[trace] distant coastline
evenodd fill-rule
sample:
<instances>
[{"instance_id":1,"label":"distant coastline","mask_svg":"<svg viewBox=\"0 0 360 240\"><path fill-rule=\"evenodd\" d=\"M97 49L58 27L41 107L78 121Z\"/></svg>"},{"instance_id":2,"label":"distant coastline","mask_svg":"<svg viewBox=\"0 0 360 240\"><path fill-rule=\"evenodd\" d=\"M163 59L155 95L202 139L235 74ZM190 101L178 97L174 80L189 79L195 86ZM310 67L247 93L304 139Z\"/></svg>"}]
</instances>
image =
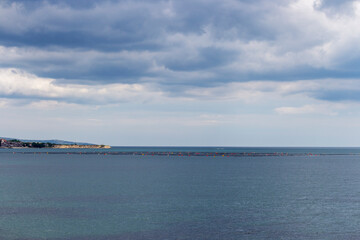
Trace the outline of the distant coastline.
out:
<instances>
[{"instance_id":1,"label":"distant coastline","mask_svg":"<svg viewBox=\"0 0 360 240\"><path fill-rule=\"evenodd\" d=\"M27 142L16 139L7 140L7 139L0 138L0 148L45 148L66 149L101 149L101 148L105 149L109 149L112 148L108 145L87 144L58 144L49 142L39 141Z\"/></svg>"}]
</instances>

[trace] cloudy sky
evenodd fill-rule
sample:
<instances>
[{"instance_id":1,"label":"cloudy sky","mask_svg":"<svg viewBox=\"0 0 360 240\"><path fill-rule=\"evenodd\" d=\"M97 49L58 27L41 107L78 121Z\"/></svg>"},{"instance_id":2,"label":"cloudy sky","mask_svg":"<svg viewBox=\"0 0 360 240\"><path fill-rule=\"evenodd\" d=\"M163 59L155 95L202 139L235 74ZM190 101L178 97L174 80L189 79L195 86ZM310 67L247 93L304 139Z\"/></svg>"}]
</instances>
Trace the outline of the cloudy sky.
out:
<instances>
[{"instance_id":1,"label":"cloudy sky","mask_svg":"<svg viewBox=\"0 0 360 240\"><path fill-rule=\"evenodd\" d=\"M244 146L360 146L360 1L344 0L107 0L0 0L0 136L33 139L60 139L117 145Z\"/></svg>"}]
</instances>

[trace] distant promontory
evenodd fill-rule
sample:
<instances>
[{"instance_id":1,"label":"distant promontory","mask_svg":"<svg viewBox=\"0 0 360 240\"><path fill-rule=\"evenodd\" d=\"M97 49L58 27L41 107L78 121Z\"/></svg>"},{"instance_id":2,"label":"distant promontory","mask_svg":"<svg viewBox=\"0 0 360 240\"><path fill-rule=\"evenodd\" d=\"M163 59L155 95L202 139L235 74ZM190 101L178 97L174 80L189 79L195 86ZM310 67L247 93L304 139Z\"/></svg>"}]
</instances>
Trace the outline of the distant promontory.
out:
<instances>
[{"instance_id":1,"label":"distant promontory","mask_svg":"<svg viewBox=\"0 0 360 240\"><path fill-rule=\"evenodd\" d=\"M14 139L10 139L0 138L0 148L51 148L62 149L66 149L77 148L75 149L84 148L88 149L95 148L103 148L107 149L112 148L108 145L84 144L78 144L71 142L66 142L66 144L62 144L63 141L58 140L40 141L32 140L34 141L29 141ZM61 142L61 144L60 144L56 142Z\"/></svg>"}]
</instances>

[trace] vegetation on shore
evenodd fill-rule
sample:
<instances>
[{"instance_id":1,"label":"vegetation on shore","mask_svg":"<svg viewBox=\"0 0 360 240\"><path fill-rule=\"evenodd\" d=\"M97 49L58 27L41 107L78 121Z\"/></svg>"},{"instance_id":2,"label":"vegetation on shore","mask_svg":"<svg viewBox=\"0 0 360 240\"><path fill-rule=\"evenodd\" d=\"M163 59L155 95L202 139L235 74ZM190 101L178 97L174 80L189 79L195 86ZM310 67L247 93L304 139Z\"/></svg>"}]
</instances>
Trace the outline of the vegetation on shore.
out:
<instances>
[{"instance_id":1,"label":"vegetation on shore","mask_svg":"<svg viewBox=\"0 0 360 240\"><path fill-rule=\"evenodd\" d=\"M88 145L68 144L56 144L48 142L25 142L15 139L10 140L0 139L0 148L110 148L110 146L104 145Z\"/></svg>"}]
</instances>

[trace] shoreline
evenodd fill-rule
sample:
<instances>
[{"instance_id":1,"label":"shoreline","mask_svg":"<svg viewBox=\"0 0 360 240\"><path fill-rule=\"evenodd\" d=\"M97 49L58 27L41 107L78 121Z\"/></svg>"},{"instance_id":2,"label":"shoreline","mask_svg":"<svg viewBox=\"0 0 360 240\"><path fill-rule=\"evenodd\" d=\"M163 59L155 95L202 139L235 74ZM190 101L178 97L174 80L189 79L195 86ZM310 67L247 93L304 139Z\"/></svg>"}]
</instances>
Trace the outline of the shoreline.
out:
<instances>
[{"instance_id":1,"label":"shoreline","mask_svg":"<svg viewBox=\"0 0 360 240\"><path fill-rule=\"evenodd\" d=\"M33 141L31 142L27 141L23 141L16 139L7 140L2 138L0 138L0 148L9 148L18 149L27 148L36 149L45 148L54 149L52 148L59 149L102 149L102 148L106 149L110 149L111 147L110 145L98 144L88 144L84 143L80 144L74 143L56 143L40 141L41 142Z\"/></svg>"},{"instance_id":2,"label":"shoreline","mask_svg":"<svg viewBox=\"0 0 360 240\"><path fill-rule=\"evenodd\" d=\"M72 144L74 145L55 145L52 147L49 148L56 149L109 149L112 147L108 145L78 145Z\"/></svg>"},{"instance_id":3,"label":"shoreline","mask_svg":"<svg viewBox=\"0 0 360 240\"><path fill-rule=\"evenodd\" d=\"M109 149L112 147L108 145L56 145L52 147L43 147L39 148L35 147L26 147L28 146L22 147L4 147L0 146L0 149Z\"/></svg>"}]
</instances>

